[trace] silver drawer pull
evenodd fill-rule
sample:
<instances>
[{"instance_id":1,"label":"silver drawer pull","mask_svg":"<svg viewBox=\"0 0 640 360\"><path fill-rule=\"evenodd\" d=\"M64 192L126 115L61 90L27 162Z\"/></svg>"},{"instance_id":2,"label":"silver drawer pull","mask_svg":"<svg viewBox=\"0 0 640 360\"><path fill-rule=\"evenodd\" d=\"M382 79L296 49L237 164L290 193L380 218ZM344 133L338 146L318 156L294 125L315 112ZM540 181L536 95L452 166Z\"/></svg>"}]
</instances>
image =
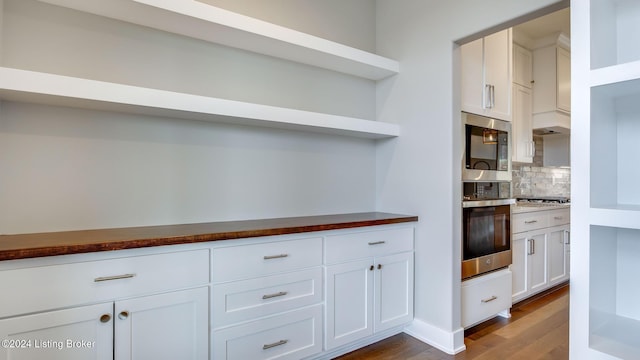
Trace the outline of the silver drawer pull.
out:
<instances>
[{"instance_id":1,"label":"silver drawer pull","mask_svg":"<svg viewBox=\"0 0 640 360\"><path fill-rule=\"evenodd\" d=\"M289 340L281 340L279 341L274 343L268 344L263 345L263 350L266 350L275 347L283 345L289 342L287 341Z\"/></svg>"},{"instance_id":2,"label":"silver drawer pull","mask_svg":"<svg viewBox=\"0 0 640 360\"><path fill-rule=\"evenodd\" d=\"M135 274L124 274L120 275L110 276L103 277L99 277L94 279L94 282L100 282L116 280L131 278L135 277L137 275Z\"/></svg>"},{"instance_id":3,"label":"silver drawer pull","mask_svg":"<svg viewBox=\"0 0 640 360\"><path fill-rule=\"evenodd\" d=\"M482 299L481 302L483 303L487 303L493 301L497 299L497 296L493 296L488 299Z\"/></svg>"},{"instance_id":4,"label":"silver drawer pull","mask_svg":"<svg viewBox=\"0 0 640 360\"><path fill-rule=\"evenodd\" d=\"M288 292L282 291L277 293L271 294L267 294L262 296L262 299L268 299L277 297L284 296L288 294Z\"/></svg>"},{"instance_id":5,"label":"silver drawer pull","mask_svg":"<svg viewBox=\"0 0 640 360\"><path fill-rule=\"evenodd\" d=\"M287 254L277 254L279 255L274 255L264 256L264 259L267 260L271 259L284 258L290 256Z\"/></svg>"},{"instance_id":6,"label":"silver drawer pull","mask_svg":"<svg viewBox=\"0 0 640 360\"><path fill-rule=\"evenodd\" d=\"M386 242L384 241L377 241L375 242L369 242L368 245L378 245L383 244Z\"/></svg>"},{"instance_id":7,"label":"silver drawer pull","mask_svg":"<svg viewBox=\"0 0 640 360\"><path fill-rule=\"evenodd\" d=\"M561 216L554 216L554 220L561 220L564 218Z\"/></svg>"},{"instance_id":8,"label":"silver drawer pull","mask_svg":"<svg viewBox=\"0 0 640 360\"><path fill-rule=\"evenodd\" d=\"M530 224L537 223L537 220L531 220L529 221L525 221L524 223L526 224Z\"/></svg>"}]
</instances>

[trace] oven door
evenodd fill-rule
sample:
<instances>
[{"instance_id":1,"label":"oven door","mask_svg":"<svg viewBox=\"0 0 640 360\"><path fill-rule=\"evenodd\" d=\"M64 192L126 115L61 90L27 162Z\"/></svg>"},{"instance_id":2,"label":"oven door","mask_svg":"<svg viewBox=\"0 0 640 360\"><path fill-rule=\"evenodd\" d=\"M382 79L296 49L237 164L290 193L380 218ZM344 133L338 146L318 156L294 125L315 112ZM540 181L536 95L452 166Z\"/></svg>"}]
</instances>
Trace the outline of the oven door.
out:
<instances>
[{"instance_id":1,"label":"oven door","mask_svg":"<svg viewBox=\"0 0 640 360\"><path fill-rule=\"evenodd\" d=\"M462 170L462 179L468 181L511 181L511 153L510 149L511 135L511 124L507 122L462 112L463 126L463 142L464 146Z\"/></svg>"},{"instance_id":2,"label":"oven door","mask_svg":"<svg viewBox=\"0 0 640 360\"><path fill-rule=\"evenodd\" d=\"M510 219L512 199L464 202L463 208L462 277L464 279L508 266L512 263Z\"/></svg>"}]
</instances>

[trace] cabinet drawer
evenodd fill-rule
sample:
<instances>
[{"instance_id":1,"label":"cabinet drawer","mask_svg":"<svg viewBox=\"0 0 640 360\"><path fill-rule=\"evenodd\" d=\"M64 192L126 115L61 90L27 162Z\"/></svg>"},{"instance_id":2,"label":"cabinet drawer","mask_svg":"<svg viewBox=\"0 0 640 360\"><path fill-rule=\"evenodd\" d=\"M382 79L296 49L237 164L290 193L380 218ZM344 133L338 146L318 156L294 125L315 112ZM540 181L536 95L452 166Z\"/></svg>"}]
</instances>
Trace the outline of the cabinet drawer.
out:
<instances>
[{"instance_id":1,"label":"cabinet drawer","mask_svg":"<svg viewBox=\"0 0 640 360\"><path fill-rule=\"evenodd\" d=\"M330 264L354 259L378 256L400 252L413 251L414 243L414 228L396 228L382 230L361 232L331 236L328 236L325 241L326 263Z\"/></svg>"},{"instance_id":2,"label":"cabinet drawer","mask_svg":"<svg viewBox=\"0 0 640 360\"><path fill-rule=\"evenodd\" d=\"M0 298L0 317L52 309L86 303L96 302L159 292L198 285L207 284L209 280L209 249L130 257L9 270L0 272L0 282L7 289Z\"/></svg>"},{"instance_id":3,"label":"cabinet drawer","mask_svg":"<svg viewBox=\"0 0 640 360\"><path fill-rule=\"evenodd\" d=\"M213 249L213 279L215 283L247 278L260 277L281 272L290 271L322 265L322 238L307 238L295 240L272 242Z\"/></svg>"},{"instance_id":4,"label":"cabinet drawer","mask_svg":"<svg viewBox=\"0 0 640 360\"><path fill-rule=\"evenodd\" d=\"M533 230L544 228L549 226L548 220L548 216L546 211L540 211L536 212L515 214L512 217L512 233L518 233Z\"/></svg>"},{"instance_id":5,"label":"cabinet drawer","mask_svg":"<svg viewBox=\"0 0 640 360\"><path fill-rule=\"evenodd\" d=\"M213 312L212 318L214 328L273 314L321 302L322 298L322 267L288 273L214 285L212 294Z\"/></svg>"},{"instance_id":6,"label":"cabinet drawer","mask_svg":"<svg viewBox=\"0 0 640 360\"><path fill-rule=\"evenodd\" d=\"M551 211L548 212L549 222L549 226L556 226L568 224L570 223L570 210L568 209L560 209Z\"/></svg>"},{"instance_id":7,"label":"cabinet drawer","mask_svg":"<svg viewBox=\"0 0 640 360\"><path fill-rule=\"evenodd\" d=\"M491 317L502 311L510 308L512 304L511 299L512 273L508 270L503 270L463 282L461 290L462 302L462 323L464 328Z\"/></svg>"},{"instance_id":8,"label":"cabinet drawer","mask_svg":"<svg viewBox=\"0 0 640 360\"><path fill-rule=\"evenodd\" d=\"M300 359L318 353L322 351L322 304L302 309L276 316L213 332L212 350L213 358L217 360L274 359Z\"/></svg>"}]
</instances>

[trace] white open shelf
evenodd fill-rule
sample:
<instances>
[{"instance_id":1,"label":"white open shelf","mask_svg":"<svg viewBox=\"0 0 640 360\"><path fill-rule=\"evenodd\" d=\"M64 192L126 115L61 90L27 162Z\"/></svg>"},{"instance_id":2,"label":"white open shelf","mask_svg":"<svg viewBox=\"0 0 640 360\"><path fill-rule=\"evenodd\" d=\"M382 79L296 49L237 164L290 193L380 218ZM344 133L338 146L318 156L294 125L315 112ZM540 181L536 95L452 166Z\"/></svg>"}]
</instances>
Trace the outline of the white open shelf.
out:
<instances>
[{"instance_id":1,"label":"white open shelf","mask_svg":"<svg viewBox=\"0 0 640 360\"><path fill-rule=\"evenodd\" d=\"M92 80L10 68L0 67L0 98L11 101L36 103L157 116L255 126L326 133L376 139L399 136L399 126L394 124L341 116L215 98Z\"/></svg>"},{"instance_id":2,"label":"white open shelf","mask_svg":"<svg viewBox=\"0 0 640 360\"><path fill-rule=\"evenodd\" d=\"M598 319L598 325L593 326L589 341L591 348L623 359L636 359L640 358L640 347L638 347L638 334L640 334L640 321L612 314L599 314L597 315L592 312L590 316Z\"/></svg>"},{"instance_id":3,"label":"white open shelf","mask_svg":"<svg viewBox=\"0 0 640 360\"><path fill-rule=\"evenodd\" d=\"M640 229L640 205L624 205L621 204L608 207L591 208L589 216L590 218L590 224L594 225L634 229Z\"/></svg>"},{"instance_id":4,"label":"white open shelf","mask_svg":"<svg viewBox=\"0 0 640 360\"><path fill-rule=\"evenodd\" d=\"M398 73L399 69L399 62L375 54L260 20L229 11L194 0L39 0L43 2L128 22L206 41L327 69L373 80L379 80Z\"/></svg>"},{"instance_id":5,"label":"white open shelf","mask_svg":"<svg viewBox=\"0 0 640 360\"><path fill-rule=\"evenodd\" d=\"M640 3L636 0L610 0L606 1L590 0L591 10L591 68L594 69L623 64L640 60L640 49L637 45L637 40L640 33L640 24L637 20L640 16Z\"/></svg>"}]
</instances>

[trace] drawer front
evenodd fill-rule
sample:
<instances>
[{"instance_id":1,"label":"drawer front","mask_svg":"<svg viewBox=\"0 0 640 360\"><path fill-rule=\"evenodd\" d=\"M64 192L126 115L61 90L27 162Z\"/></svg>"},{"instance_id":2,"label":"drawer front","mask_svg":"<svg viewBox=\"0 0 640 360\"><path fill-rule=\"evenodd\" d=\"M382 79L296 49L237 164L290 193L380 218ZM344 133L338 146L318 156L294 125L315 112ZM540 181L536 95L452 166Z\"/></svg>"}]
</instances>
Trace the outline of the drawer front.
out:
<instances>
[{"instance_id":1,"label":"drawer front","mask_svg":"<svg viewBox=\"0 0 640 360\"><path fill-rule=\"evenodd\" d=\"M212 318L214 328L262 317L321 302L322 298L322 267L315 268L301 271L215 285L212 289L213 293L212 297L213 311Z\"/></svg>"},{"instance_id":2,"label":"drawer front","mask_svg":"<svg viewBox=\"0 0 640 360\"><path fill-rule=\"evenodd\" d=\"M511 294L512 274L508 269L502 271L469 280L462 283L461 293L462 297L462 323L465 328L478 322L494 316L500 312L511 307Z\"/></svg>"},{"instance_id":3,"label":"drawer front","mask_svg":"<svg viewBox=\"0 0 640 360\"><path fill-rule=\"evenodd\" d=\"M135 296L206 284L209 282L209 249L139 256L84 262L10 270L0 272L0 284L13 291L5 291L0 298L0 317L10 316L30 312L34 312L81 304Z\"/></svg>"},{"instance_id":4,"label":"drawer front","mask_svg":"<svg viewBox=\"0 0 640 360\"><path fill-rule=\"evenodd\" d=\"M568 224L570 223L570 210L568 209L560 209L551 211L548 212L549 222L549 226L556 226Z\"/></svg>"},{"instance_id":5,"label":"drawer front","mask_svg":"<svg viewBox=\"0 0 640 360\"><path fill-rule=\"evenodd\" d=\"M400 228L361 232L331 236L328 236L325 241L325 249L326 263L328 264L362 258L379 256L383 255L409 251L413 251L414 245L414 229L412 228Z\"/></svg>"},{"instance_id":6,"label":"drawer front","mask_svg":"<svg viewBox=\"0 0 640 360\"><path fill-rule=\"evenodd\" d=\"M318 353L322 351L322 304L302 309L276 316L213 332L212 350L213 358L217 360L276 359L300 359Z\"/></svg>"},{"instance_id":7,"label":"drawer front","mask_svg":"<svg viewBox=\"0 0 640 360\"><path fill-rule=\"evenodd\" d=\"M536 212L515 214L512 217L512 233L518 233L533 230L544 228L549 226L548 219L548 215L546 211L540 211Z\"/></svg>"},{"instance_id":8,"label":"drawer front","mask_svg":"<svg viewBox=\"0 0 640 360\"><path fill-rule=\"evenodd\" d=\"M222 282L249 278L260 277L281 272L294 271L300 269L322 265L322 238L307 238L296 240L283 241L219 248L213 250L213 281L217 283Z\"/></svg>"}]
</instances>

